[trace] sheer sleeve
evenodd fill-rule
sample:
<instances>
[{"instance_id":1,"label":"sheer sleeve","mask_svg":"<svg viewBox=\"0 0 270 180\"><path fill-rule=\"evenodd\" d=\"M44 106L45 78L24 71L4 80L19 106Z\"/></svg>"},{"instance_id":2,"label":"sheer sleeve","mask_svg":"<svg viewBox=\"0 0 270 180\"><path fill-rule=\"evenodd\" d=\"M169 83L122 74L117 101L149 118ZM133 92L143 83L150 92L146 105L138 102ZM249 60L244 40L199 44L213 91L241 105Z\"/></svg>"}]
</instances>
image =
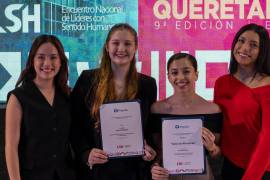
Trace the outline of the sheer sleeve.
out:
<instances>
[{"instance_id":1,"label":"sheer sleeve","mask_svg":"<svg viewBox=\"0 0 270 180\"><path fill-rule=\"evenodd\" d=\"M267 86L262 88L261 87L259 97L261 108L261 131L258 136L257 143L251 158L249 164L243 177L243 180L260 180L262 177L267 168L269 167L270 163L270 142L269 144L270 131L270 86Z\"/></svg>"}]
</instances>

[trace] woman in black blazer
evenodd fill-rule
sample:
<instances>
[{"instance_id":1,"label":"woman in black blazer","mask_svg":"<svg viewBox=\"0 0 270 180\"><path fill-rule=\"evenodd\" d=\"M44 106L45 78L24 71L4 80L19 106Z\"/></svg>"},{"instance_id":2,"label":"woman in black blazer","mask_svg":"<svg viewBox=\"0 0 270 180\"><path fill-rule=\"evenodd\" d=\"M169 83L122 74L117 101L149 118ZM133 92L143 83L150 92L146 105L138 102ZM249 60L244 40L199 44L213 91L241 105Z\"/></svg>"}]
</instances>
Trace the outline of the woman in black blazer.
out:
<instances>
[{"instance_id":1,"label":"woman in black blazer","mask_svg":"<svg viewBox=\"0 0 270 180\"><path fill-rule=\"evenodd\" d=\"M155 158L156 152L148 145L150 138L148 118L151 105L156 99L156 84L154 79L148 76L138 73L135 66L136 61L135 54L138 45L136 32L129 24L116 24L111 29L108 35L103 49L103 53L101 61L101 65L99 69L83 71L76 84L71 94L72 112L72 140L76 156L78 159L78 179L82 180L86 179L101 180L137 180L150 179L150 161ZM117 100L133 100L139 98L141 106L143 130L145 142L145 155L142 157L134 157L118 159L108 159L106 152L102 150L101 139L99 113L99 107L104 103Z\"/></svg>"},{"instance_id":2,"label":"woman in black blazer","mask_svg":"<svg viewBox=\"0 0 270 180\"><path fill-rule=\"evenodd\" d=\"M69 141L70 114L69 101L69 89L67 85L68 75L67 61L62 44L55 36L49 35L41 35L35 39L31 48L26 66L19 79L14 90L9 93L8 101L6 111L6 130L5 134L6 138L5 145L6 161L10 180L75 180L75 174L71 167L71 157Z\"/></svg>"}]
</instances>

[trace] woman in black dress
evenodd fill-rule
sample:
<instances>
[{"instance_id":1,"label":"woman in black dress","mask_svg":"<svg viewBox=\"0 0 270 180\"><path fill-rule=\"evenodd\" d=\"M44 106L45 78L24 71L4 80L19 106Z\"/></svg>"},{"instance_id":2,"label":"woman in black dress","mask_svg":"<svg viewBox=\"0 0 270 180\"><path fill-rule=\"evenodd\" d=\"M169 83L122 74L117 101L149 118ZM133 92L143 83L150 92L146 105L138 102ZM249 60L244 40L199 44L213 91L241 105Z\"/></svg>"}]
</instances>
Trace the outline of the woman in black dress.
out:
<instances>
[{"instance_id":1,"label":"woman in black dress","mask_svg":"<svg viewBox=\"0 0 270 180\"><path fill-rule=\"evenodd\" d=\"M8 173L11 180L75 180L75 175L71 167L71 157L69 141L70 116L69 99L69 89L67 85L68 75L67 59L64 53L63 47L60 41L54 35L41 35L35 39L30 50L26 67L22 72L14 90L9 93L6 114L5 150Z\"/></svg>"}]
</instances>

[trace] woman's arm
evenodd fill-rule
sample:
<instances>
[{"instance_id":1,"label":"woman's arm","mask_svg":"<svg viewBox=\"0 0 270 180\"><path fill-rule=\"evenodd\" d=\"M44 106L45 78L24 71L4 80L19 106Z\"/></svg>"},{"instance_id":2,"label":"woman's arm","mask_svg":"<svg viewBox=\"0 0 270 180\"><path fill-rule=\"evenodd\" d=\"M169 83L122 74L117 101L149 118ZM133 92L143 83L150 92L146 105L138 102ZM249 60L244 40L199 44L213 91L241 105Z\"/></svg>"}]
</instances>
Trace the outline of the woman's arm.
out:
<instances>
[{"instance_id":1,"label":"woman's arm","mask_svg":"<svg viewBox=\"0 0 270 180\"><path fill-rule=\"evenodd\" d=\"M75 153L77 159L81 161L86 164L88 162L88 158L90 151L90 146L88 142L88 135L86 131L89 129L85 126L85 122L87 118L87 114L85 102L86 90L88 88L86 83L87 76L86 71L83 71L81 75L79 77L72 91L70 96L71 104L71 115L72 119L71 126L71 143ZM90 127L90 122L88 126Z\"/></svg>"},{"instance_id":2,"label":"woman's arm","mask_svg":"<svg viewBox=\"0 0 270 180\"><path fill-rule=\"evenodd\" d=\"M243 180L260 180L270 164L270 146L269 142L270 132L270 96L269 94L270 88L263 88L261 92L260 98L261 114L261 130L258 136L256 146L255 146L251 157L248 166L242 179Z\"/></svg>"},{"instance_id":3,"label":"woman's arm","mask_svg":"<svg viewBox=\"0 0 270 180\"><path fill-rule=\"evenodd\" d=\"M87 70L82 72L75 85L73 89L70 97L71 101L71 114L72 118L71 131L71 143L75 153L76 158L84 164L92 165L96 163L91 160L93 156L90 156L91 152L96 154L94 149L97 148L95 143L94 136L95 127L94 126L94 121L90 115L90 111L87 102L92 102L93 100L93 95L89 96L86 103L86 99L89 92L88 91L92 88L95 70L89 71ZM91 95L96 93L91 91Z\"/></svg>"},{"instance_id":4,"label":"woman's arm","mask_svg":"<svg viewBox=\"0 0 270 180\"><path fill-rule=\"evenodd\" d=\"M20 132L22 117L22 109L20 104L16 97L12 94L9 99L6 109L6 113L5 138L5 153L8 172L10 179L11 180L20 180L19 160L18 153L18 146L20 138Z\"/></svg>"}]
</instances>

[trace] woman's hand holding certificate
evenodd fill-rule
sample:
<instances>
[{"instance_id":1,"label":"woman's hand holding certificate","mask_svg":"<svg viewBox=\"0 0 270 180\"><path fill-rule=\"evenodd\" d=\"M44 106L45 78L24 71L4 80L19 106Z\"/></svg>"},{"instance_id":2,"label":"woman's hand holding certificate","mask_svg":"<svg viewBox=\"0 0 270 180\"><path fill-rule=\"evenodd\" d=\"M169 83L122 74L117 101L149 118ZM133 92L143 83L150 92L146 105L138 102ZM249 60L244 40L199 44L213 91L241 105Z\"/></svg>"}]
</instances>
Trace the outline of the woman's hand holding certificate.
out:
<instances>
[{"instance_id":1,"label":"woman's hand holding certificate","mask_svg":"<svg viewBox=\"0 0 270 180\"><path fill-rule=\"evenodd\" d=\"M153 158L155 158L157 154L156 151L147 144L146 140L144 140L145 145L144 148L145 156L144 154L143 159L146 161L151 161L155 159Z\"/></svg>"},{"instance_id":2,"label":"woman's hand holding certificate","mask_svg":"<svg viewBox=\"0 0 270 180\"><path fill-rule=\"evenodd\" d=\"M114 102L103 104L100 108L100 115L101 129L103 150L107 153L109 157L121 157L136 156L140 156L144 154L144 148L141 117L140 103L137 101L128 101L126 102Z\"/></svg>"},{"instance_id":3,"label":"woman's hand holding certificate","mask_svg":"<svg viewBox=\"0 0 270 180\"><path fill-rule=\"evenodd\" d=\"M95 148L94 148L90 151L88 159L88 163L87 163L90 168L91 170L93 166L93 165L98 164L103 164L107 162L108 160L108 155L103 150Z\"/></svg>"}]
</instances>

